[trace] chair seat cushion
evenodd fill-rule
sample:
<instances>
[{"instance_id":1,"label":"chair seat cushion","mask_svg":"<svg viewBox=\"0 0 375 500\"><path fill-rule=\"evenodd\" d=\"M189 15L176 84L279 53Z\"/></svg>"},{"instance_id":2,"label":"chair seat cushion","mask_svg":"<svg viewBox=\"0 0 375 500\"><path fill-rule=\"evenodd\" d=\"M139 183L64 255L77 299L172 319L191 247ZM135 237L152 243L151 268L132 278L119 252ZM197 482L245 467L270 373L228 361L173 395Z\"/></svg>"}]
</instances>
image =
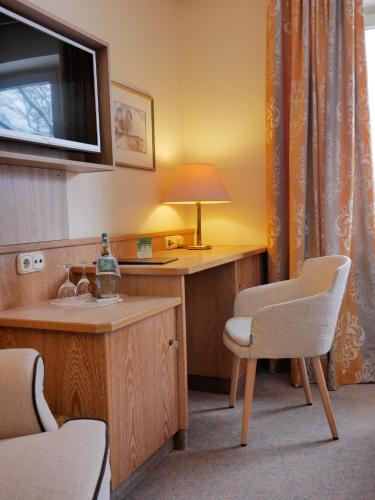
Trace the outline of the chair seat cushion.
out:
<instances>
[{"instance_id":1,"label":"chair seat cushion","mask_svg":"<svg viewBox=\"0 0 375 500\"><path fill-rule=\"evenodd\" d=\"M25 500L90 500L94 498L110 500L110 476L108 460L108 453L105 422L87 419L69 421L56 431L46 432L20 437L0 440L0 499Z\"/></svg>"},{"instance_id":2,"label":"chair seat cushion","mask_svg":"<svg viewBox=\"0 0 375 500\"><path fill-rule=\"evenodd\" d=\"M248 317L231 317L227 322L225 328L225 333L235 342L242 346L246 347L250 345L251 341L251 326L252 318Z\"/></svg>"}]
</instances>

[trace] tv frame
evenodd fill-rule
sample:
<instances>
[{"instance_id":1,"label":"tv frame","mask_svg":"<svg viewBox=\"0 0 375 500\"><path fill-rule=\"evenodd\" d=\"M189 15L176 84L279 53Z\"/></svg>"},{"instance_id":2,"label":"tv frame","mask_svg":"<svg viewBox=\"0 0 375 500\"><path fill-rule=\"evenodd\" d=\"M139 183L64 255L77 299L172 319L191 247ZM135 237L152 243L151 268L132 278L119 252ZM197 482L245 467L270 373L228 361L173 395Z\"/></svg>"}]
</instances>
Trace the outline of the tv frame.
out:
<instances>
[{"instance_id":1,"label":"tv frame","mask_svg":"<svg viewBox=\"0 0 375 500\"><path fill-rule=\"evenodd\" d=\"M60 34L18 14L0 5L0 12L47 34L87 52L92 55L93 61L95 109L97 143L96 145L52 137L38 136L40 135L13 131L7 131L0 128L0 138L4 138L56 147L64 149L97 153L101 153L100 126L100 121L98 101L98 89L97 74L96 53L95 51Z\"/></svg>"}]
</instances>

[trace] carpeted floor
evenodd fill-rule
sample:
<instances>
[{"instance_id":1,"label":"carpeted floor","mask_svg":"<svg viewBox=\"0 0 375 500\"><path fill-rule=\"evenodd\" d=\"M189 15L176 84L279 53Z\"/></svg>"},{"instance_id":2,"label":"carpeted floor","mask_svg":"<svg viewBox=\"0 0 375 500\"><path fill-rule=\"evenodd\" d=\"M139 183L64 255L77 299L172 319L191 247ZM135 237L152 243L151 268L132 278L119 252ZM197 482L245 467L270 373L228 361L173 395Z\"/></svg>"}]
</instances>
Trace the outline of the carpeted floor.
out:
<instances>
[{"instance_id":1,"label":"carpeted floor","mask_svg":"<svg viewBox=\"0 0 375 500\"><path fill-rule=\"evenodd\" d=\"M316 386L312 385L314 405L306 407L303 390L290 387L287 374L275 375L260 372L256 379L249 445L243 448L239 446L242 405L242 396L234 410L227 407L227 396L197 392L190 392L191 415L188 451L172 451L146 478L143 482L130 492L128 499L279 499L296 499L375 500L375 385L345 386L330 394L340 438L332 442L328 425Z\"/></svg>"}]
</instances>

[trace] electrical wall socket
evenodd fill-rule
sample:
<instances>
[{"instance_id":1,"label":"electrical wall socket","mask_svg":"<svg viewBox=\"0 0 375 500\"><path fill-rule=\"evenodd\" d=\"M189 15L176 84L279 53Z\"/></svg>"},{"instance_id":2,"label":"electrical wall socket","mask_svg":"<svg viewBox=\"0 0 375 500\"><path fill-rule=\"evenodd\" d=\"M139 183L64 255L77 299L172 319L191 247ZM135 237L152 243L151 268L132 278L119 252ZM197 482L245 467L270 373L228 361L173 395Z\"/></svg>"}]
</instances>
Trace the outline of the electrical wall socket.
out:
<instances>
[{"instance_id":1,"label":"electrical wall socket","mask_svg":"<svg viewBox=\"0 0 375 500\"><path fill-rule=\"evenodd\" d=\"M33 258L33 270L36 271L40 271L44 269L45 265L45 261L43 252L35 252L32 254Z\"/></svg>"},{"instance_id":2,"label":"electrical wall socket","mask_svg":"<svg viewBox=\"0 0 375 500\"><path fill-rule=\"evenodd\" d=\"M180 248L184 246L185 245L185 241L183 236L179 235L175 235L171 236L166 236L165 239L165 247L167 250L170 249Z\"/></svg>"},{"instance_id":3,"label":"electrical wall socket","mask_svg":"<svg viewBox=\"0 0 375 500\"><path fill-rule=\"evenodd\" d=\"M39 252L33 252L21 254L17 255L17 270L18 274L25 274L44 270L45 264L45 260L43 252L37 251Z\"/></svg>"}]
</instances>

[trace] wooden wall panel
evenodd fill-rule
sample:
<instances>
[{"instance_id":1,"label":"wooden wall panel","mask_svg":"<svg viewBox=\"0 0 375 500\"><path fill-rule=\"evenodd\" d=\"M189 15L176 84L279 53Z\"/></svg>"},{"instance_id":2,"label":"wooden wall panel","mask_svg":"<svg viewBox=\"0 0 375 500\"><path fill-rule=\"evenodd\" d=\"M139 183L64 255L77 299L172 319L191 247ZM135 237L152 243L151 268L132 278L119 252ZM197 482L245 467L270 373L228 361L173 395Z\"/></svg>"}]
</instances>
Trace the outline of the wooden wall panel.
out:
<instances>
[{"instance_id":1,"label":"wooden wall panel","mask_svg":"<svg viewBox=\"0 0 375 500\"><path fill-rule=\"evenodd\" d=\"M63 265L69 263L92 263L100 253L100 247L99 238L94 239L70 240L63 241L57 247L54 241L50 248L44 249L41 243L26 246L20 245L19 251L15 245L9 247L10 253L0 252L0 310L8 309L55 298L65 275ZM44 271L19 276L16 271L16 259L19 252L38 250L44 251L46 266ZM136 238L144 235L130 235L128 236L115 236L111 245L114 256L131 257L136 255ZM177 230L161 234L157 232L153 239L153 251L161 250L164 245L164 234L178 234ZM171 295L171 293L157 293L153 288L148 294L141 291L137 293L138 280L134 280L134 287L125 293L152 295ZM194 236L194 230L181 230L188 244L192 243ZM131 280L126 278L130 285ZM155 233L147 233L151 236ZM143 284L140 285L143 291Z\"/></svg>"},{"instance_id":2,"label":"wooden wall panel","mask_svg":"<svg viewBox=\"0 0 375 500\"><path fill-rule=\"evenodd\" d=\"M39 168L0 166L0 245L4 245L21 243L64 239L68 237L68 219L66 185L65 173Z\"/></svg>"},{"instance_id":3,"label":"wooden wall panel","mask_svg":"<svg viewBox=\"0 0 375 500\"><path fill-rule=\"evenodd\" d=\"M65 273L63 267L64 264L76 262L92 262L96 257L99 247L94 245L52 249L44 252L45 258L45 269L40 272L18 275L16 271L16 253L0 255L0 310L13 308L28 304L56 298L59 287L64 280Z\"/></svg>"}]
</instances>

